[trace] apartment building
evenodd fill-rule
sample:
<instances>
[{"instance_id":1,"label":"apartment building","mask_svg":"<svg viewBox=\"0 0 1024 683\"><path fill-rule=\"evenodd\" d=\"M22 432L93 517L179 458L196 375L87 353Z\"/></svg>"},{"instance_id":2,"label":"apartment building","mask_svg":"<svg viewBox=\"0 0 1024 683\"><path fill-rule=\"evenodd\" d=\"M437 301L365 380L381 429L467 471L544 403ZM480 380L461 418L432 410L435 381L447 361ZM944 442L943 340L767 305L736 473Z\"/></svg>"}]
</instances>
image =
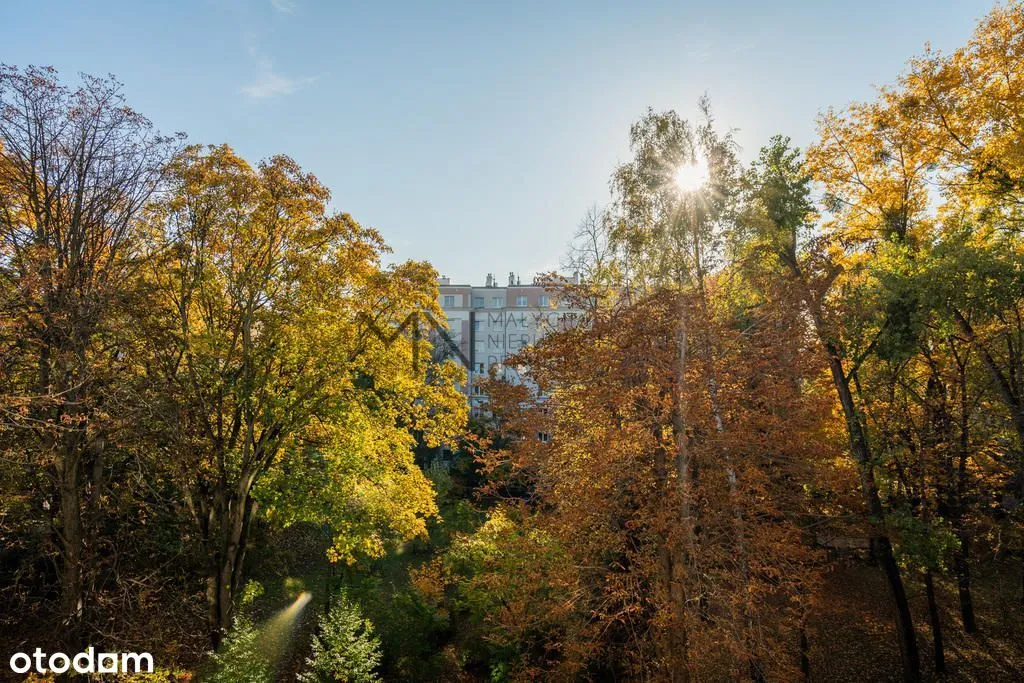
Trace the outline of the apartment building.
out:
<instances>
[{"instance_id":1,"label":"apartment building","mask_svg":"<svg viewBox=\"0 0 1024 683\"><path fill-rule=\"evenodd\" d=\"M534 281L524 286L515 273L508 273L507 284L499 284L493 274L488 274L484 286L452 284L447 276L439 279L440 303L447 317L449 335L469 362L466 391L474 413L478 414L486 399L479 386L479 379L487 377L492 367L503 377L515 381L520 379L514 368L505 366L506 359L554 330L575 325L581 312L570 308Z\"/></svg>"}]
</instances>

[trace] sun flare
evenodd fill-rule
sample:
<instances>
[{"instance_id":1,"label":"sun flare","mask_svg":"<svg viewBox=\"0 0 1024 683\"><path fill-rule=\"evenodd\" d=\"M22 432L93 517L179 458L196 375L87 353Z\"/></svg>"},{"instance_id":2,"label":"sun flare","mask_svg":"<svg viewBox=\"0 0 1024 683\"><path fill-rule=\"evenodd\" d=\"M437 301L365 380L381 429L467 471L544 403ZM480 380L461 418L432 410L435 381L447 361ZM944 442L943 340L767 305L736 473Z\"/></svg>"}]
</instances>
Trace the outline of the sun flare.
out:
<instances>
[{"instance_id":1,"label":"sun flare","mask_svg":"<svg viewBox=\"0 0 1024 683\"><path fill-rule=\"evenodd\" d=\"M674 180L678 189L683 192L692 192L698 190L707 180L707 168L706 164L699 156L694 163L680 166L675 173Z\"/></svg>"}]
</instances>

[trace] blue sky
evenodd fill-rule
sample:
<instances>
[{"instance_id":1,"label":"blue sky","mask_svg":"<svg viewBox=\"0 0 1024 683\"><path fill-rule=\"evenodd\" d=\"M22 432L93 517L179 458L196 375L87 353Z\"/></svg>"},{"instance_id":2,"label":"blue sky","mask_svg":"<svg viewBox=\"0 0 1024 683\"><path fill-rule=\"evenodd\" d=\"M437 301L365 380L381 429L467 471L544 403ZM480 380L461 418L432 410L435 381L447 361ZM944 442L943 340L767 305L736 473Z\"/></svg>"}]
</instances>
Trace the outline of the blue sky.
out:
<instances>
[{"instance_id":1,"label":"blue sky","mask_svg":"<svg viewBox=\"0 0 1024 683\"><path fill-rule=\"evenodd\" d=\"M531 274L556 266L587 207L608 201L608 177L616 164L628 158L628 128L649 106L694 116L698 96L709 93L719 125L735 129L746 160L775 132L785 133L803 146L814 139L814 118L821 109L871 97L873 86L888 83L926 42L948 51L963 43L992 3L988 0L715 1L369 2L314 0L180 0L176 2L70 1L0 2L0 62L54 66L68 79L78 72L113 73L123 82L130 104L151 118L162 131L186 131L193 142L230 144L252 161L277 153L288 153L332 188L334 207L381 231L399 258L426 259L459 282L482 283L486 272Z\"/></svg>"}]
</instances>

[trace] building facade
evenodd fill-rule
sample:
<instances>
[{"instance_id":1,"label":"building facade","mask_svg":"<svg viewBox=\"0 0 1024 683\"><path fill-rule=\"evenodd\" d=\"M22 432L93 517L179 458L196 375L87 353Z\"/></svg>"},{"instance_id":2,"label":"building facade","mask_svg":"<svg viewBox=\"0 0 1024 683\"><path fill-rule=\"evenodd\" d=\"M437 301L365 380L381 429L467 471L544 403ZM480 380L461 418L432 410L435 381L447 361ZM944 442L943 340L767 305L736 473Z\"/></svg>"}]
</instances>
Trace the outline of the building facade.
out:
<instances>
[{"instance_id":1,"label":"building facade","mask_svg":"<svg viewBox=\"0 0 1024 683\"><path fill-rule=\"evenodd\" d=\"M466 391L474 414L478 416L486 400L478 382L488 377L492 368L502 377L516 382L520 379L514 368L506 366L506 359L552 331L573 326L579 321L580 311L567 306L535 281L524 286L514 273L509 273L507 284L499 284L492 274L488 274L484 286L452 284L446 276L439 279L439 301L446 315L450 337L469 362Z\"/></svg>"}]
</instances>

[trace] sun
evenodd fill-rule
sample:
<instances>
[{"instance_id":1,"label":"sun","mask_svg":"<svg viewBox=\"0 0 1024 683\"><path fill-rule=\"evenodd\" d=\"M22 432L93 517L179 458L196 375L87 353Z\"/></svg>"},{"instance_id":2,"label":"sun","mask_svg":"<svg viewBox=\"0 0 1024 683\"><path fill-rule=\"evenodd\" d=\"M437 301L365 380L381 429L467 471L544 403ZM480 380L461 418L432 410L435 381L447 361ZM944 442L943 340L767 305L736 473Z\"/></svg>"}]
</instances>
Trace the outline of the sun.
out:
<instances>
[{"instance_id":1,"label":"sun","mask_svg":"<svg viewBox=\"0 0 1024 683\"><path fill-rule=\"evenodd\" d=\"M708 178L707 165L699 156L694 163L680 166L677 170L674 176L674 180L678 189L683 192L694 192L704 185Z\"/></svg>"}]
</instances>

